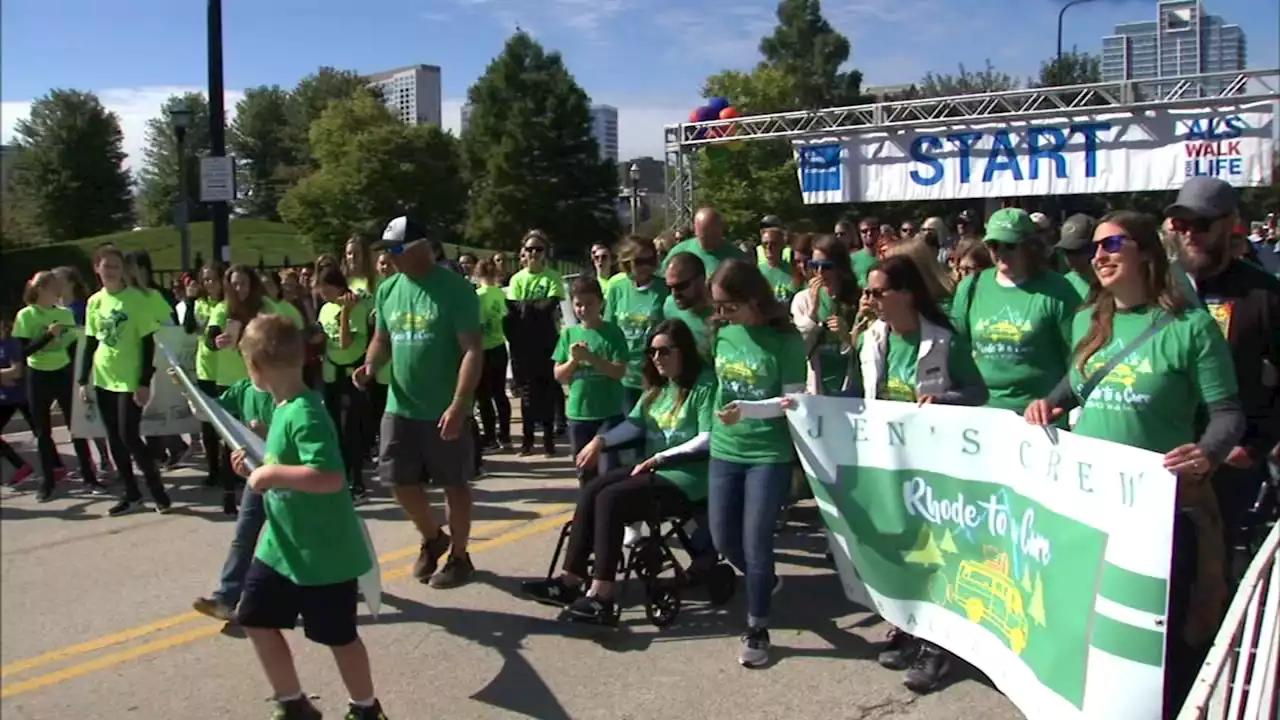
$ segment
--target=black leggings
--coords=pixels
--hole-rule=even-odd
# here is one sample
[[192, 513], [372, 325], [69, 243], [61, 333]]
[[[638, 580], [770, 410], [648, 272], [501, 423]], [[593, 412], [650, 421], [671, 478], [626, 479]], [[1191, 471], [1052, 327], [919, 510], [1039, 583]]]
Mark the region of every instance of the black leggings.
[[511, 412], [511, 405], [506, 392], [508, 353], [505, 345], [499, 345], [484, 351], [482, 377], [477, 389], [477, 401], [484, 430], [483, 437], [487, 443], [499, 442], [509, 444], [511, 440], [510, 428]]
[[[201, 423], [200, 437], [208, 469], [208, 476], [213, 480], [219, 479], [222, 466], [222, 450], [219, 435], [210, 422]], [[214, 380], [197, 380], [198, 389], [212, 400], [217, 401], [221, 394], [220, 389]]]
[[653, 473], [643, 473], [633, 477], [631, 466], [613, 470], [587, 483], [582, 489], [570, 530], [563, 569], [580, 578], [587, 576], [587, 559], [594, 553], [593, 579], [613, 583], [621, 559], [624, 530], [627, 525], [656, 516], [666, 517], [689, 511], [693, 508], [684, 493], [674, 484]]
[[523, 425], [523, 449], [532, 449], [536, 436], [537, 425], [542, 425], [544, 448], [549, 450], [554, 447], [554, 429], [556, 394], [560, 388], [554, 376], [552, 361], [540, 359], [535, 363], [529, 363], [529, 367], [522, 368], [521, 389], [521, 406]]
[[117, 471], [124, 485], [126, 501], [133, 502], [141, 499], [141, 493], [133, 471], [132, 460], [142, 472], [149, 491], [155, 501], [160, 504], [168, 504], [168, 498], [151, 454], [140, 434], [142, 410], [134, 401], [132, 392], [115, 392], [95, 387], [96, 404], [106, 430], [108, 442]]
[[[52, 490], [54, 486], [54, 470], [63, 467], [53, 437], [52, 408], [56, 402], [68, 424], [71, 416], [73, 379], [72, 369], [69, 365], [61, 369], [53, 371], [42, 371], [27, 367], [27, 385], [33, 431], [37, 440], [43, 477], [42, 490]], [[73, 445], [85, 482], [92, 483], [97, 481], [88, 442], [83, 439], [73, 439]]]
[[375, 381], [367, 385], [368, 397], [368, 414], [366, 420], [366, 430], [367, 446], [373, 458], [379, 458], [379, 433], [382, 417], [385, 413], [389, 390], [388, 386]]
[[[30, 412], [26, 405], [0, 405], [0, 433], [15, 413], [22, 416], [28, 427], [34, 427]], [[25, 460], [14, 450], [10, 444], [3, 440], [2, 434], [0, 434], [0, 455], [16, 469], [20, 469], [26, 465]]]
[[[325, 402], [331, 418], [340, 434], [341, 452], [350, 488], [364, 488], [363, 471], [364, 461], [367, 456], [368, 443], [366, 433], [366, 421], [369, 410], [367, 395], [353, 384], [349, 378], [340, 375], [339, 379], [325, 384]], [[346, 409], [343, 408], [343, 398], [346, 398]]]

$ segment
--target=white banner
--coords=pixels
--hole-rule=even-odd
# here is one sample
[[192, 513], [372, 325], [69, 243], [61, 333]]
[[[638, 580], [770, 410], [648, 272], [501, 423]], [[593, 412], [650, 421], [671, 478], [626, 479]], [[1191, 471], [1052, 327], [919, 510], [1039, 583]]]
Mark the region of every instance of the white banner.
[[1188, 177], [1206, 175], [1219, 177], [1239, 187], [1271, 184], [1276, 111], [1274, 102], [1258, 102], [1229, 111], [1194, 109], [1161, 109], [1140, 113], [1074, 113], [1066, 116], [962, 125], [937, 125], [890, 132], [883, 131], [794, 142], [799, 181], [806, 204], [998, 198], [1166, 190], [1177, 190]]
[[[155, 437], [199, 432], [199, 422], [192, 414], [185, 398], [165, 373], [169, 365], [163, 353], [157, 348], [155, 359], [156, 372], [151, 382], [152, 398], [143, 412], [140, 433], [142, 437]], [[106, 433], [95, 403], [86, 405], [75, 391], [69, 430], [74, 438], [104, 438]], [[187, 334], [181, 327], [165, 326], [156, 331], [156, 343], [162, 343], [174, 353], [184, 367], [193, 373], [198, 336]], [[75, 348], [75, 377], [79, 378], [84, 356], [85, 342], [82, 335]]]
[[1153, 720], [1161, 717], [1166, 604], [1176, 486], [1157, 453], [1027, 425], [1020, 416], [1009, 411], [807, 396], [788, 415], [793, 437], [827, 528], [840, 577], [851, 600], [877, 611], [888, 623], [941, 646], [978, 668], [1030, 719]]

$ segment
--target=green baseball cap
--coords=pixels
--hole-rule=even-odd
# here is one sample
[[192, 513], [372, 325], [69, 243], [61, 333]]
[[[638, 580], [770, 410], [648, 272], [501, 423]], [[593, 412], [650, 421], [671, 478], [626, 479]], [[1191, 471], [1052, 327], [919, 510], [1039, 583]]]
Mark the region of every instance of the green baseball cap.
[[1039, 228], [1025, 211], [1017, 208], [1006, 208], [995, 211], [986, 223], [985, 242], [995, 242], [1007, 244], [1018, 244], [1039, 232]]

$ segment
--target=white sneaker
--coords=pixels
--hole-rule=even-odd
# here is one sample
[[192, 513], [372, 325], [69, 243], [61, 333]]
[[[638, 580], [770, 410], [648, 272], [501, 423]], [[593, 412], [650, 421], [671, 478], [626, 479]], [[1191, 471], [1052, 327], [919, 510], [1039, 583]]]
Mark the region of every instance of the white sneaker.
[[636, 545], [644, 536], [642, 531], [642, 527], [640, 523], [634, 523], [625, 527], [623, 542], [624, 546], [631, 547]]

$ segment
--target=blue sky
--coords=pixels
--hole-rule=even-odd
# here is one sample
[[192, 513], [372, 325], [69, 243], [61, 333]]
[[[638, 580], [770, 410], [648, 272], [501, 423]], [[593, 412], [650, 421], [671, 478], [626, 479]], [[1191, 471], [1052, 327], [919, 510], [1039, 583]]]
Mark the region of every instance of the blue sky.
[[[727, 68], [749, 69], [758, 60], [757, 41], [774, 26], [775, 0], [740, 0], [736, 3], [693, 0], [224, 0], [225, 68], [229, 108], [244, 88], [262, 84], [290, 85], [322, 64], [370, 72], [418, 62], [442, 66], [445, 127], [456, 129], [464, 94], [518, 24], [564, 56], [571, 72], [594, 100], [619, 107], [621, 155], [661, 155], [661, 125], [682, 120], [697, 103], [699, 86], [708, 75]], [[205, 85], [205, 2], [194, 0], [5, 0], [0, 9], [0, 136], [7, 140], [16, 119], [24, 115], [30, 100], [57, 86], [97, 91], [121, 119], [132, 164], [140, 164], [144, 125], [170, 93]], [[953, 72], [959, 63], [979, 69], [987, 57], [1000, 69], [1022, 77], [1034, 74], [1041, 60], [1054, 53], [1058, 0], [827, 0], [823, 12], [852, 42], [851, 65], [863, 71], [867, 85], [913, 82], [928, 71]], [[1251, 68], [1280, 67], [1280, 5], [1274, 0], [1205, 0], [1205, 10], [1246, 26]], [[1117, 22], [1155, 18], [1155, 0], [1098, 0], [1069, 9], [1066, 16], [1064, 44], [1095, 52]]]

